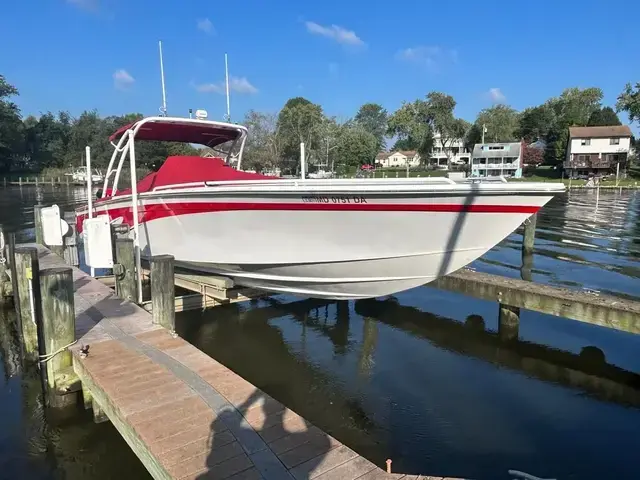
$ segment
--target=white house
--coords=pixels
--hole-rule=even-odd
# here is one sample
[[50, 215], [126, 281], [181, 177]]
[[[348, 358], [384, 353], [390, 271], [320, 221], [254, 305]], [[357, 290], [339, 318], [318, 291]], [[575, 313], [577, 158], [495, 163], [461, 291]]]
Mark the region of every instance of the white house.
[[445, 140], [445, 147], [442, 147], [441, 134], [437, 132], [434, 135], [434, 143], [430, 158], [430, 163], [436, 166], [440, 169], [448, 169], [448, 165], [449, 159], [453, 165], [461, 165], [470, 163], [471, 154], [468, 149], [465, 149], [464, 138]]
[[382, 168], [400, 168], [413, 167], [420, 165], [420, 155], [415, 151], [397, 151], [393, 152], [381, 152], [376, 157], [376, 165]]
[[522, 144], [518, 142], [512, 143], [495, 143], [475, 144], [471, 162], [471, 175], [478, 177], [497, 177], [501, 176], [518, 178], [522, 177]]
[[627, 126], [596, 126], [592, 127], [569, 127], [569, 140], [564, 164], [564, 168], [568, 176], [596, 173], [607, 173], [615, 170], [618, 166], [622, 168], [626, 167], [627, 160], [631, 147], [631, 129]]

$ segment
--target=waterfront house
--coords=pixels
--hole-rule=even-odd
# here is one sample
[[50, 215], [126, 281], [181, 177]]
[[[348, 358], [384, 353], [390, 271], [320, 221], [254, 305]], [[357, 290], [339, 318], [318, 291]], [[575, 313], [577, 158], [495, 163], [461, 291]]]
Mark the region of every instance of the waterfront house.
[[569, 136], [564, 167], [567, 176], [572, 177], [580, 175], [615, 173], [617, 169], [623, 170], [626, 166], [631, 146], [631, 129], [627, 126], [595, 126], [591, 127], [569, 127]]
[[420, 163], [420, 155], [415, 151], [397, 151], [393, 152], [380, 152], [376, 157], [376, 166], [383, 168], [406, 168], [408, 164], [410, 167], [417, 167]]
[[502, 176], [518, 178], [522, 178], [522, 144], [519, 142], [511, 143], [495, 143], [475, 144], [473, 151], [471, 163], [471, 176], [482, 177]]
[[434, 141], [432, 151], [430, 157], [430, 164], [438, 169], [447, 170], [449, 167], [449, 160], [452, 165], [469, 165], [471, 154], [465, 146], [463, 138], [460, 138], [445, 140], [445, 147], [442, 146], [441, 137], [441, 133], [437, 132], [434, 135]]

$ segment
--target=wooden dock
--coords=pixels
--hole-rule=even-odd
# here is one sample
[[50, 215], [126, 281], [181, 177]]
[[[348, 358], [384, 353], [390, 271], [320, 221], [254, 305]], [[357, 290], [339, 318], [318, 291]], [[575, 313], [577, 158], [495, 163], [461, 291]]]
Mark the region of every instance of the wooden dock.
[[[106, 415], [155, 479], [312, 479], [381, 479], [439, 479], [443, 477], [390, 474], [381, 468], [386, 459], [379, 459], [377, 464], [364, 458], [179, 337], [152, 322], [152, 315], [133, 303], [117, 298], [109, 287], [74, 267], [73, 276], [77, 343], [71, 347], [74, 370], [81, 382], [85, 406], [93, 406], [95, 416]], [[64, 266], [64, 260], [38, 245], [40, 268], [47, 269]], [[89, 346], [88, 355], [81, 352]]]

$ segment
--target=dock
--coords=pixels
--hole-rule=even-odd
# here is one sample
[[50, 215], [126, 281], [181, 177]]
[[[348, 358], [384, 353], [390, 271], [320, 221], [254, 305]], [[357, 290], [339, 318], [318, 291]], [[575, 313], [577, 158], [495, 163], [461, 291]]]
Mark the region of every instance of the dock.
[[72, 268], [76, 343], [70, 347], [73, 373], [78, 377], [56, 385], [56, 395], [63, 395], [81, 391], [85, 406], [93, 408], [95, 420], [109, 419], [155, 479], [319, 479], [324, 480], [443, 479], [439, 477], [387, 473], [381, 466], [363, 457], [170, 331], [152, 322], [152, 315], [134, 303], [118, 298], [108, 286], [78, 269], [66, 266], [63, 259], [42, 246], [28, 245], [37, 248], [41, 271]]

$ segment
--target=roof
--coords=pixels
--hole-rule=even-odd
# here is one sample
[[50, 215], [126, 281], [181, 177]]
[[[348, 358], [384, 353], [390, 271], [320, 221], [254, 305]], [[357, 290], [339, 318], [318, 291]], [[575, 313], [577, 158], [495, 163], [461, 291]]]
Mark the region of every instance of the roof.
[[238, 138], [246, 129], [239, 125], [226, 124], [188, 119], [160, 117], [153, 119], [146, 119], [123, 126], [110, 136], [109, 140], [113, 142], [119, 140], [124, 133], [140, 122], [145, 122], [140, 126], [135, 138], [141, 140], [170, 141], [197, 144], [212, 147]]
[[[521, 152], [521, 142], [514, 142], [512, 143], [495, 143], [475, 144], [472, 155], [473, 158], [485, 158], [508, 157], [519, 157]], [[502, 147], [502, 149], [491, 149], [491, 147]]]
[[416, 155], [418, 153], [415, 151], [400, 151], [396, 153], [400, 153], [408, 157], [412, 157]]
[[390, 153], [386, 152], [381, 152], [376, 155], [376, 160], [378, 160], [385, 159], [389, 157]]
[[631, 137], [632, 133], [629, 126], [623, 125], [618, 126], [603, 126], [581, 127], [569, 127], [570, 138], [597, 138], [620, 137]]

